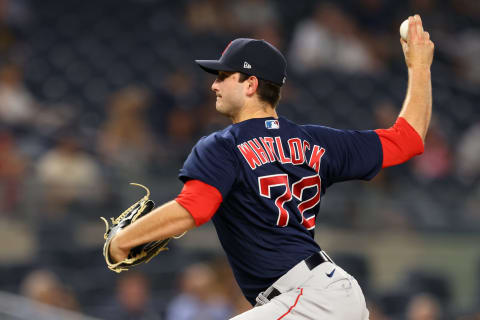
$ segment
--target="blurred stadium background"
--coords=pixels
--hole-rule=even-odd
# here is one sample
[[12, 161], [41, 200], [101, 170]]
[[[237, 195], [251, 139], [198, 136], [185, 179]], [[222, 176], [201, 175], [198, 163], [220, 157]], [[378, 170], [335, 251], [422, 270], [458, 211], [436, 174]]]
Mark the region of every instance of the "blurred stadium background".
[[229, 124], [214, 111], [214, 96], [209, 90], [213, 77], [201, 72], [192, 59], [218, 57], [230, 40], [241, 36], [267, 39], [281, 49], [289, 60], [288, 78], [278, 112], [300, 123], [316, 123], [340, 128], [369, 129], [391, 126], [401, 106], [406, 89], [407, 77], [397, 28], [407, 16], [418, 12], [437, 47], [432, 71], [434, 114], [424, 154], [404, 165], [385, 170], [370, 183], [357, 182], [335, 185], [328, 191], [317, 219], [317, 239], [336, 261], [360, 280], [369, 301], [372, 319], [480, 319], [480, 62], [480, 0], [370, 0], [316, 1], [128, 0], [66, 1], [0, 0], [0, 319], [203, 319], [223, 319], [248, 308], [235, 285], [211, 224], [207, 224], [171, 244], [171, 250], [134, 272], [117, 275], [106, 269], [101, 252], [104, 228], [99, 216], [115, 216], [143, 194], [127, 184], [135, 181], [149, 186], [157, 204], [172, 198], [182, 189], [175, 176], [197, 138]]

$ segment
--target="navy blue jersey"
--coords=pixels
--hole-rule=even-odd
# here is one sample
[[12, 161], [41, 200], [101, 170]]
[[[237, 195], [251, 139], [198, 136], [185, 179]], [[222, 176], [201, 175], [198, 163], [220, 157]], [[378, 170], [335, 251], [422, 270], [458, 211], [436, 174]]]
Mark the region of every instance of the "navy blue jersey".
[[223, 201], [212, 219], [237, 281], [247, 299], [253, 304], [257, 295], [299, 262], [320, 249], [314, 239], [315, 217], [319, 210], [321, 197], [328, 186], [336, 182], [354, 179], [372, 179], [381, 168], [383, 155], [380, 141], [375, 131], [353, 131], [339, 130], [317, 125], [297, 125], [284, 118], [256, 118], [237, 123], [203, 138], [196, 144], [181, 170], [179, 176], [182, 181], [197, 179], [217, 188], [223, 197]]

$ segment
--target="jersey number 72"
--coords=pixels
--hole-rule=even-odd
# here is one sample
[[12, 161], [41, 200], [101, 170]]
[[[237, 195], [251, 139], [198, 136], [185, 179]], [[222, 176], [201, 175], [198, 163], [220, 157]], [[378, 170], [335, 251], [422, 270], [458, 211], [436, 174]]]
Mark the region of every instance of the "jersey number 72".
[[[278, 217], [276, 225], [282, 227], [287, 226], [290, 218], [290, 214], [284, 207], [285, 202], [292, 201], [292, 196], [301, 201], [298, 205], [297, 208], [302, 218], [302, 224], [307, 230], [311, 230], [315, 228], [315, 214], [308, 218], [305, 219], [304, 212], [316, 206], [320, 202], [321, 182], [319, 175], [316, 175], [305, 177], [292, 184], [290, 189], [289, 179], [287, 174], [278, 174], [276, 175], [263, 176], [258, 178], [259, 192], [261, 196], [271, 199], [271, 188], [276, 187], [280, 187], [285, 188], [285, 192], [275, 199], [275, 204], [278, 209]], [[303, 191], [308, 188], [312, 188], [315, 187], [316, 191], [315, 195], [310, 198], [303, 201]]]

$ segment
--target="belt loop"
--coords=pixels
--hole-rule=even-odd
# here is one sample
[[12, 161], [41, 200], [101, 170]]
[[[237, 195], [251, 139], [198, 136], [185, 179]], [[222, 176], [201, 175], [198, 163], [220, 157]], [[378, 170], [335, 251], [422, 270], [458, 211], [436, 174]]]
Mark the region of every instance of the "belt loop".
[[261, 292], [256, 298], [256, 303], [255, 307], [264, 305], [268, 303], [269, 301], [269, 299], [265, 296], [264, 292]]
[[281, 294], [281, 292], [276, 288], [273, 285], [268, 288], [268, 289], [263, 292], [261, 292], [256, 298], [256, 302], [258, 303], [254, 306], [259, 306], [263, 305], [267, 303], [272, 299]]

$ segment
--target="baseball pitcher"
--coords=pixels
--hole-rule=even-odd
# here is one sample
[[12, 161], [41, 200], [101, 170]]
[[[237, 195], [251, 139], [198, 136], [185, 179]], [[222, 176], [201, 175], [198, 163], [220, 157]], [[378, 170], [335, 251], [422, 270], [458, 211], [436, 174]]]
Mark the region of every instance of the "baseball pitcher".
[[[420, 16], [410, 17], [407, 40], [400, 39], [408, 69], [408, 88], [403, 106], [396, 122], [391, 128], [365, 131], [340, 130], [318, 125], [298, 125], [277, 114], [276, 107], [280, 99], [281, 88], [286, 80], [286, 59], [276, 48], [262, 40], [240, 38], [230, 42], [218, 60], [195, 60], [199, 67], [217, 76], [211, 87], [216, 96], [216, 110], [231, 119], [232, 125], [199, 140], [185, 162], [178, 176], [185, 185], [177, 198], [139, 217], [139, 211], [151, 210], [152, 205], [146, 201], [134, 205], [122, 218], [129, 219], [127, 223], [118, 218], [114, 233], [107, 233], [106, 257], [109, 265], [116, 266], [132, 258], [132, 252], [144, 248], [153, 252], [162, 251], [156, 245], [184, 232], [212, 220], [238, 283], [248, 301], [256, 307], [233, 318], [237, 320], [258, 319], [328, 319], [363, 320], [369, 317], [362, 291], [356, 280], [339, 266], [322, 250], [314, 239], [315, 219], [323, 196], [329, 186], [337, 182], [355, 179], [371, 179], [383, 168], [399, 164], [423, 152], [423, 142], [430, 122], [432, 105], [430, 68], [433, 57], [434, 45], [423, 28]], [[148, 255], [142, 255], [144, 260], [150, 259]]]

